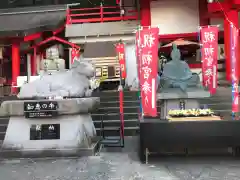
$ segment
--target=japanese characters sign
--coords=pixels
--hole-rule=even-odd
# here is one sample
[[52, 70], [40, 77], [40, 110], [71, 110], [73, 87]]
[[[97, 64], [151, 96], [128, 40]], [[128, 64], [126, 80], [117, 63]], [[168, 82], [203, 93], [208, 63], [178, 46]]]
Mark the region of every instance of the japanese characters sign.
[[33, 118], [48, 117], [52, 117], [57, 115], [58, 103], [55, 101], [43, 101], [39, 102], [24, 102], [24, 113], [26, 118]]
[[71, 64], [75, 63], [73, 62], [75, 61], [79, 61], [80, 59], [80, 50], [75, 48], [72, 48], [71, 53]]
[[216, 93], [217, 85], [217, 68], [218, 48], [218, 27], [210, 26], [212, 27], [202, 27], [200, 33], [201, 31], [201, 39], [202, 49], [201, 47], [202, 68], [203, 82], [204, 86], [208, 88], [211, 94], [212, 94]]
[[119, 61], [121, 73], [121, 76], [124, 80], [126, 77], [126, 70], [125, 57], [125, 53], [124, 44], [122, 43], [120, 43], [116, 45], [116, 50]]
[[156, 87], [158, 60], [158, 39], [159, 29], [157, 28], [151, 28], [147, 29], [148, 28], [139, 31], [139, 55], [140, 67], [139, 65], [140, 71], [139, 69], [140, 75], [140, 85], [141, 89], [142, 105], [144, 115], [151, 116], [157, 116], [156, 97]]
[[238, 80], [239, 82], [238, 73], [237, 65], [238, 47], [238, 37], [239, 39], [238, 33], [238, 29], [232, 26], [231, 29], [231, 59], [232, 81], [232, 112], [234, 113], [238, 112], [239, 99], [238, 94], [239, 93], [238, 86]]

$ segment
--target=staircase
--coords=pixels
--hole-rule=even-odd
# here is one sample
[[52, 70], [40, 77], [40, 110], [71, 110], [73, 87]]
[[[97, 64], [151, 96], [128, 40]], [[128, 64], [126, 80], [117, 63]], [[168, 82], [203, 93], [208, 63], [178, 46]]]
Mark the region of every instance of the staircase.
[[1, 146], [5, 137], [6, 132], [8, 125], [9, 121], [9, 117], [0, 117], [0, 146]]
[[[117, 91], [114, 91], [110, 92], [103, 92], [95, 93], [94, 96], [99, 96], [100, 98], [100, 108], [92, 114], [92, 118], [94, 122], [98, 137], [99, 136], [101, 136], [101, 122], [103, 122], [105, 131], [104, 132], [105, 136], [110, 137], [114, 137], [119, 136], [119, 132], [117, 130], [121, 125], [120, 117], [119, 98], [119, 92]], [[124, 135], [127, 136], [134, 136], [136, 135], [139, 128], [138, 123], [139, 125], [138, 116], [139, 106], [139, 102], [137, 92], [124, 91], [124, 96]]]
[[[0, 148], [4, 140], [6, 133], [9, 122], [10, 117], [0, 117]], [[0, 106], [3, 101], [17, 100], [17, 96], [2, 96], [4, 97], [0, 97]]]

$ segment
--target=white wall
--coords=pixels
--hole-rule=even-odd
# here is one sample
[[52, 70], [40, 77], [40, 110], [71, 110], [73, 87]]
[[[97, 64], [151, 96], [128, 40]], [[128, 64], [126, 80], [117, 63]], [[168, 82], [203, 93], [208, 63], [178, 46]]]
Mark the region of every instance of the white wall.
[[151, 4], [151, 20], [152, 26], [159, 26], [160, 30], [160, 34], [172, 34], [187, 33], [196, 32], [198, 31], [199, 21], [199, 9], [198, 0], [160, 0], [158, 1], [152, 1]]
[[223, 22], [224, 22], [223, 19], [217, 19], [214, 18], [210, 19], [211, 26], [212, 25], [218, 25], [219, 26], [219, 30], [223, 30], [224, 29]]
[[136, 80], [138, 78], [137, 65], [136, 52], [135, 43], [130, 43], [125, 45], [125, 52], [126, 68], [127, 75], [126, 79], [126, 83], [130, 86], [131, 85], [133, 85], [135, 79]]
[[[212, 18], [210, 21], [212, 25], [219, 25], [220, 27], [219, 28], [220, 30], [224, 30], [224, 22], [223, 24], [224, 20], [222, 19], [220, 19]], [[240, 12], [238, 16], [239, 16], [239, 25], [240, 23]]]

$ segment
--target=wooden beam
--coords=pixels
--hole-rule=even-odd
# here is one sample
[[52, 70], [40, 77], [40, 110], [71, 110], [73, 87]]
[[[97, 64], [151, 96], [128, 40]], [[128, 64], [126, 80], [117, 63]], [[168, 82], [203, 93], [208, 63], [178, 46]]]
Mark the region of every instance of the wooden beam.
[[234, 9], [238, 9], [239, 11], [240, 7], [240, 0], [232, 0], [232, 5]]
[[24, 39], [25, 42], [35, 40], [41, 37], [42, 33], [43, 32], [38, 32], [40, 33], [36, 33], [25, 36]]
[[240, 5], [240, 0], [232, 0], [232, 4], [235, 5]]
[[223, 13], [221, 12], [218, 12], [214, 13], [205, 13], [207, 14], [203, 15], [203, 18], [208, 18], [221, 19], [225, 17]]
[[232, 4], [226, 1], [224, 2], [220, 2], [222, 3], [217, 2], [209, 3], [208, 6], [208, 12], [211, 13], [222, 12], [224, 9], [224, 11], [228, 11], [232, 8]]

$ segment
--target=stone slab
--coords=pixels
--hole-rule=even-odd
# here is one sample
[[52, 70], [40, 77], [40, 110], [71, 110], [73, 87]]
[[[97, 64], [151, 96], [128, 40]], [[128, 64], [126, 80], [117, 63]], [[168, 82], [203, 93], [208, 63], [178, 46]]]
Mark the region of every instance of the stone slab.
[[[31, 156], [38, 157], [44, 154], [55, 154], [58, 156], [59, 154], [66, 155], [78, 155], [80, 149], [85, 150], [90, 150], [94, 148], [93, 145], [94, 144], [93, 140], [96, 139], [96, 132], [91, 116], [88, 114], [84, 115], [70, 115], [60, 116], [55, 118], [37, 119], [27, 119], [23, 117], [10, 117], [10, 119], [4, 140], [2, 146], [2, 152], [14, 152], [17, 154], [21, 154], [21, 156]], [[30, 129], [31, 125], [37, 125], [39, 124], [60, 124], [60, 139], [54, 140], [30, 140]]]
[[[53, 100], [58, 102], [58, 107], [59, 105], [58, 111], [59, 115], [67, 115], [76, 114], [87, 113], [91, 112], [97, 108], [99, 106], [100, 102], [100, 98], [98, 97], [90, 97], [88, 98], [77, 98], [67, 99], [63, 99]], [[5, 101], [1, 104], [0, 111], [0, 116], [24, 116], [24, 102], [34, 102], [39, 101], [43, 102], [46, 101], [50, 101], [48, 100], [14, 100], [12, 101]]]
[[165, 119], [168, 114], [169, 110], [176, 109], [180, 109], [180, 102], [184, 102], [185, 106], [185, 109], [195, 109], [200, 108], [200, 104], [197, 99], [166, 99], [162, 100], [163, 102], [163, 103], [161, 107], [161, 112], [160, 117], [163, 119]]
[[76, 157], [93, 156], [97, 154], [95, 153], [98, 153], [100, 145], [99, 141], [94, 141], [89, 148], [85, 148], [67, 149], [51, 149], [43, 151], [41, 150], [36, 149], [34, 150], [8, 150], [1, 150], [0, 153], [0, 160], [2, 159], [29, 158], [53, 158], [68, 157], [66, 158], [72, 157]]
[[161, 89], [160, 92], [157, 93], [157, 97], [158, 101], [160, 99], [199, 99], [206, 98], [210, 97], [210, 93], [207, 91], [201, 88], [188, 88], [185, 93], [181, 90], [176, 88], [169, 88], [167, 89]]

